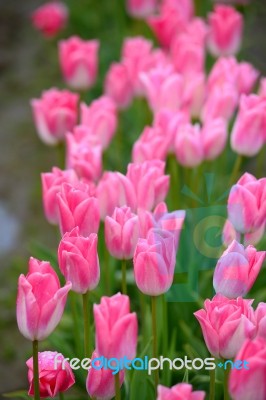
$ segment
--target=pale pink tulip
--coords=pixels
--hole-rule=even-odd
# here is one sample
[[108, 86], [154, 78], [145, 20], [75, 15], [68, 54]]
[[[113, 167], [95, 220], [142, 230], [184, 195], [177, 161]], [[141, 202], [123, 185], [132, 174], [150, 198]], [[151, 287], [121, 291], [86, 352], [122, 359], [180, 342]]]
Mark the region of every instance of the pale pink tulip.
[[175, 144], [175, 152], [178, 162], [183, 166], [191, 168], [198, 166], [203, 160], [204, 155], [201, 134], [199, 125], [186, 124], [186, 125], [181, 126], [177, 134]]
[[127, 0], [127, 10], [129, 14], [133, 17], [142, 19], [150, 15], [155, 13], [157, 6], [158, 1], [156, 0]]
[[133, 96], [133, 88], [130, 77], [128, 69], [126, 65], [122, 63], [112, 63], [106, 75], [105, 82], [104, 87], [105, 85], [105, 92], [109, 97], [113, 99], [119, 109], [123, 109], [127, 108], [130, 104], [132, 100]]
[[157, 400], [204, 400], [205, 398], [205, 392], [203, 391], [193, 391], [193, 389], [192, 385], [185, 383], [180, 383], [175, 385], [170, 388], [160, 385], [157, 388]]
[[226, 145], [227, 137], [227, 125], [223, 119], [219, 119], [209, 120], [203, 127], [201, 133], [201, 138], [203, 142], [204, 159], [213, 160], [219, 156], [223, 151]]
[[145, 127], [144, 130], [137, 141], [134, 144], [132, 154], [132, 159], [133, 163], [141, 163], [148, 160], [153, 160], [157, 159], [165, 161], [169, 148], [168, 142], [165, 138], [165, 132], [160, 129], [159, 127], [155, 128], [151, 127]]

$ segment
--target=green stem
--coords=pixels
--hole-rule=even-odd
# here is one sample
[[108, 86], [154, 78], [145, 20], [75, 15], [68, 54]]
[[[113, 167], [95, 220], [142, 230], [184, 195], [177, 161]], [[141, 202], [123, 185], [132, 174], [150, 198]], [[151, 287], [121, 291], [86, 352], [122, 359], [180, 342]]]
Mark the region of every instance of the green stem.
[[120, 400], [121, 399], [120, 384], [119, 373], [116, 373], [115, 376], [115, 398], [116, 400]]
[[228, 382], [230, 370], [230, 367], [226, 367], [226, 369], [224, 371], [224, 400], [230, 400], [230, 398], [228, 390]]
[[127, 285], [126, 268], [126, 260], [121, 260], [122, 266], [122, 292], [123, 294], [127, 294]]
[[38, 355], [38, 342], [39, 341], [35, 340], [32, 342], [33, 348], [32, 346], [33, 352], [33, 370], [34, 388], [34, 400], [40, 400], [39, 380], [39, 374]]
[[59, 399], [60, 400], [64, 400], [64, 396], [63, 392], [59, 392], [59, 397], [58, 395]]
[[242, 161], [242, 156], [240, 155], [238, 155], [235, 162], [231, 176], [229, 181], [229, 185], [230, 187], [237, 182], [236, 181], [241, 165]]
[[[164, 327], [162, 331], [163, 339], [162, 347], [163, 349], [163, 354], [168, 354], [168, 342], [169, 344], [168, 337], [168, 309], [167, 305], [166, 296], [165, 294], [162, 295], [163, 309], [163, 327]], [[163, 383], [166, 385], [168, 385], [167, 378], [168, 380], [168, 371], [170, 371], [166, 368], [164, 368], [162, 372], [163, 378]]]
[[216, 370], [214, 369], [209, 371], [210, 380], [209, 391], [209, 400], [215, 400], [215, 380]]
[[[153, 358], [157, 358], [157, 298], [156, 296], [152, 296], [151, 298], [152, 314], [152, 324], [153, 342]], [[154, 371], [155, 393], [156, 395], [157, 393], [157, 387], [159, 383], [159, 376], [158, 369], [157, 369], [155, 370]]]
[[171, 183], [170, 187], [171, 189], [171, 193], [172, 209], [175, 210], [179, 207], [179, 194], [180, 188], [178, 176], [178, 169], [179, 167], [176, 159], [174, 155], [170, 155], [169, 158], [169, 166], [171, 179]]
[[104, 245], [104, 281], [105, 291], [106, 295], [110, 295], [111, 294], [110, 283], [110, 265], [109, 261], [110, 259], [108, 250], [105, 244]]
[[244, 247], [245, 243], [245, 234], [241, 233], [240, 236], [240, 242]]
[[57, 164], [58, 162], [58, 167], [62, 169], [65, 169], [65, 154], [66, 150], [65, 147], [65, 143], [63, 142], [59, 142], [57, 146], [56, 145], [57, 151], [57, 160], [58, 158]]
[[75, 349], [77, 353], [77, 354], [80, 358], [82, 356], [82, 352], [80, 336], [79, 323], [79, 318], [77, 310], [77, 295], [76, 293], [71, 291], [70, 294], [70, 301], [72, 318], [73, 326], [74, 339], [75, 345]]
[[82, 295], [83, 299], [83, 308], [84, 328], [84, 352], [85, 358], [89, 358], [91, 354], [90, 347], [90, 317], [89, 298], [89, 291]]
[[139, 290], [140, 308], [141, 319], [142, 337], [142, 345], [143, 349], [144, 349], [147, 343], [147, 338], [146, 319], [146, 308], [145, 295], [141, 292]]

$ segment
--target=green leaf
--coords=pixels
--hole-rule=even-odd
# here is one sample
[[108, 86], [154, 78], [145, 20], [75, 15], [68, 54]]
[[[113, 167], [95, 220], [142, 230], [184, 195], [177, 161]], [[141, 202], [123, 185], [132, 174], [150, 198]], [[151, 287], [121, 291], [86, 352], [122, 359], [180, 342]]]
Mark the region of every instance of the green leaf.
[[7, 393], [3, 393], [3, 397], [7, 398], [20, 399], [27, 399], [27, 400], [31, 397], [29, 397], [27, 391], [25, 390], [20, 390], [16, 391]]

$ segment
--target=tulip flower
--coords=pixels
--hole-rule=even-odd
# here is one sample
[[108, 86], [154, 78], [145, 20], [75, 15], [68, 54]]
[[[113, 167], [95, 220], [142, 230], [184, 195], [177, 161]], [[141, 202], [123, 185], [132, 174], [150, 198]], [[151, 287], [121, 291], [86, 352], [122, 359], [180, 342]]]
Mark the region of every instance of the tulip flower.
[[241, 45], [243, 30], [243, 16], [232, 7], [224, 5], [216, 5], [213, 12], [208, 15], [208, 19], [210, 30], [208, 40], [208, 44], [210, 52], [215, 56], [228, 55], [232, 55], [236, 54], [239, 50]]
[[97, 233], [99, 228], [100, 220], [99, 202], [96, 197], [92, 196], [90, 190], [90, 186], [80, 183], [79, 185], [73, 186], [64, 183], [62, 186], [61, 192], [57, 194], [58, 207], [59, 213], [59, 220], [60, 230], [62, 235], [67, 232], [70, 232], [73, 228], [78, 227], [81, 235], [86, 237], [93, 233]]
[[247, 368], [235, 369], [231, 369], [229, 380], [229, 391], [233, 400], [264, 400], [266, 397], [266, 383], [265, 379], [266, 371], [266, 342], [265, 338], [260, 337], [253, 340], [247, 340], [243, 345], [236, 356], [236, 360], [245, 360]]
[[257, 154], [262, 147], [265, 141], [265, 122], [266, 100], [256, 95], [242, 95], [240, 101], [240, 107], [231, 135], [231, 148], [239, 154], [251, 157]]
[[68, 281], [65, 286], [61, 288], [58, 277], [49, 262], [41, 261], [30, 257], [29, 264], [29, 273], [25, 276], [20, 274], [18, 285], [17, 308], [17, 321], [20, 332], [28, 339], [34, 341], [44, 340], [49, 336], [56, 327], [60, 321], [63, 313], [68, 293], [72, 285]]
[[139, 290], [145, 294], [152, 296], [157, 296], [168, 291], [173, 281], [176, 258], [176, 244], [174, 234], [166, 230], [154, 229], [150, 229], [147, 236], [147, 239], [139, 239], [136, 248], [133, 261], [134, 267], [134, 274], [137, 286], [138, 286]]
[[[184, 108], [188, 112], [191, 117], [199, 118], [201, 113], [202, 107], [203, 107], [206, 95], [206, 78], [204, 73], [193, 73], [185, 79], [184, 86]], [[186, 121], [187, 123], [190, 121]]]
[[158, 0], [127, 0], [127, 10], [129, 14], [133, 17], [142, 19], [152, 14], [156, 11], [157, 1]]
[[256, 337], [263, 337], [265, 340], [266, 336], [266, 303], [260, 302], [257, 307], [255, 311], [255, 315], [256, 329]]
[[50, 1], [43, 5], [38, 8], [33, 12], [31, 17], [33, 25], [36, 29], [43, 33], [46, 38], [53, 37], [63, 29], [66, 25], [68, 18], [68, 10], [66, 6], [63, 2], [57, 1]]
[[69, 86], [77, 90], [83, 90], [88, 89], [95, 83], [98, 69], [98, 58], [99, 42], [96, 40], [83, 40], [77, 36], [73, 36], [68, 39], [59, 42], [59, 56], [60, 66], [65, 80]]
[[[241, 234], [235, 230], [235, 229], [232, 223], [227, 219], [224, 226], [223, 231], [223, 242], [225, 246], [229, 246], [233, 240], [237, 240], [239, 243], [241, 239]], [[260, 225], [262, 226], [257, 230], [253, 232], [247, 233], [244, 234], [243, 243], [246, 246], [251, 245], [255, 246], [258, 242], [259, 243], [263, 236], [265, 230], [264, 225]]]
[[78, 183], [78, 178], [74, 170], [70, 169], [66, 170], [61, 170], [57, 167], [53, 167], [52, 172], [46, 173], [41, 173], [42, 187], [42, 191], [43, 205], [46, 218], [51, 224], [58, 224], [58, 214], [57, 193], [59, 193], [61, 189], [62, 184], [65, 183], [74, 184]]
[[134, 359], [136, 355], [137, 337], [138, 326], [136, 313], [130, 313], [130, 304], [129, 297], [119, 293], [111, 297], [102, 296], [100, 304], [94, 305], [94, 315], [96, 334], [96, 351], [99, 356], [103, 356], [107, 358], [111, 358], [114, 357], [118, 359], [125, 357], [125, 356], [130, 360]]
[[231, 189], [228, 198], [228, 218], [236, 230], [242, 234], [255, 232], [265, 225], [266, 215], [266, 177], [258, 180], [252, 175], [246, 172]]
[[141, 163], [148, 160], [153, 160], [157, 159], [160, 160], [165, 161], [167, 154], [169, 145], [167, 140], [165, 140], [165, 133], [159, 127], [155, 128], [151, 127], [145, 127], [144, 130], [137, 141], [135, 143], [133, 147], [132, 156], [133, 163]]
[[205, 51], [204, 47], [201, 42], [198, 41], [195, 34], [193, 36], [188, 34], [182, 34], [173, 39], [171, 47], [172, 61], [176, 71], [181, 74], [187, 76], [197, 73], [202, 73], [204, 69], [205, 57]]
[[164, 387], [166, 386], [159, 385], [157, 389], [157, 400], [204, 400], [205, 398], [205, 392], [203, 391], [193, 391], [193, 389], [192, 385], [185, 383], [179, 383], [170, 388]]
[[164, 174], [165, 163], [159, 160], [155, 160], [151, 161], [147, 161], [141, 164], [135, 164], [133, 163], [128, 165], [127, 173], [127, 177], [133, 185], [135, 193], [137, 206], [139, 208], [143, 208], [149, 210], [153, 209], [159, 203], [164, 200], [167, 194], [169, 186], [169, 176], [165, 175]]
[[[40, 394], [41, 398], [53, 397], [57, 396], [60, 392], [64, 392], [68, 390], [75, 382], [75, 378], [71, 368], [69, 364], [65, 359], [63, 355], [57, 352], [46, 351], [38, 353], [39, 375], [38, 379], [39, 379]], [[30, 397], [34, 395], [33, 368], [33, 358], [31, 357], [26, 363], [28, 370], [28, 378], [30, 386], [28, 393]]]
[[117, 114], [116, 107], [114, 102], [109, 96], [103, 96], [95, 100], [88, 106], [84, 103], [81, 104], [81, 124], [86, 126], [90, 128], [93, 134], [99, 139], [99, 143], [101, 144], [103, 149], [106, 149], [109, 145], [114, 135], [117, 128]]
[[91, 233], [88, 237], [84, 237], [79, 234], [79, 228], [77, 227], [70, 232], [65, 233], [59, 244], [58, 251], [58, 260], [60, 269], [66, 280], [71, 282], [73, 291], [83, 294], [96, 288], [99, 282], [100, 277], [99, 258], [98, 260], [97, 246], [98, 238], [95, 233]]
[[201, 133], [201, 138], [203, 142], [204, 159], [213, 160], [219, 156], [223, 151], [226, 145], [227, 137], [227, 126], [225, 122], [222, 118], [218, 118], [213, 120], [209, 120], [203, 127]]
[[259, 76], [259, 71], [255, 69], [255, 67], [251, 64], [247, 62], [240, 62], [238, 68], [238, 73], [237, 82], [238, 90], [239, 94], [247, 94], [247, 95], [251, 93]]
[[[96, 351], [94, 351], [91, 359], [95, 366], [100, 369], [91, 368], [88, 372], [86, 383], [87, 392], [91, 398], [96, 398], [99, 400], [111, 400], [115, 395], [115, 382], [113, 372], [111, 369], [100, 368], [101, 364], [100, 359], [98, 361], [99, 355]], [[119, 372], [119, 382], [121, 387], [123, 383], [125, 374], [123, 370]]]
[[106, 95], [113, 99], [119, 109], [123, 109], [127, 108], [130, 104], [132, 100], [133, 96], [133, 89], [132, 84], [130, 78], [128, 69], [126, 65], [122, 63], [112, 63], [106, 75], [105, 82], [104, 86]]
[[235, 357], [246, 339], [250, 339], [254, 337], [256, 328], [255, 324], [254, 311], [251, 305], [253, 300], [245, 300], [239, 296], [237, 299], [229, 299], [220, 294], [214, 296], [212, 300], [207, 299], [204, 303], [204, 308], [194, 313], [195, 316], [200, 323], [206, 346], [213, 357], [229, 359]]
[[65, 134], [73, 129], [77, 122], [78, 112], [78, 95], [65, 90], [60, 90], [53, 88], [42, 93], [42, 97], [39, 99], [33, 99], [31, 102], [32, 109], [37, 132], [43, 142], [49, 145], [54, 145], [65, 139]]
[[218, 85], [213, 88], [208, 94], [202, 110], [202, 121], [207, 122], [210, 120], [221, 118], [225, 120], [225, 122], [229, 122], [233, 115], [238, 104], [238, 93], [236, 87], [229, 83], [225, 83], [222, 85]]
[[104, 173], [98, 185], [97, 190], [97, 196], [99, 203], [100, 210], [101, 220], [104, 220], [107, 215], [111, 216], [113, 214], [115, 207], [121, 207], [127, 205], [134, 211], [136, 207], [136, 196], [132, 182], [127, 177], [122, 174], [118, 172], [104, 172]]
[[249, 246], [245, 249], [243, 245], [239, 244], [237, 241], [233, 241], [231, 244], [219, 259], [214, 272], [213, 282], [216, 293], [220, 293], [226, 297], [233, 298], [246, 295], [253, 285], [261, 269], [265, 256], [266, 252], [263, 251], [257, 252], [253, 246]]
[[202, 143], [202, 139], [199, 125], [186, 124], [186, 125], [181, 126], [177, 134], [175, 144], [175, 151], [178, 162], [183, 166], [191, 168], [198, 166], [203, 160], [204, 155]]

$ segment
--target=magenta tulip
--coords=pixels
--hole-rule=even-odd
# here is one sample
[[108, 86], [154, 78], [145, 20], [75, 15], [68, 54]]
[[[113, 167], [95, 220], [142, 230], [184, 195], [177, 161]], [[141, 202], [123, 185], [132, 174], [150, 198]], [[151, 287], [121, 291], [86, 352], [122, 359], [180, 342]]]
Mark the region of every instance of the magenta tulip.
[[43, 340], [47, 338], [57, 326], [61, 319], [67, 298], [67, 295], [72, 285], [68, 281], [65, 286], [61, 288], [58, 277], [49, 262], [41, 261], [30, 257], [29, 266], [29, 271], [26, 276], [20, 275], [18, 283], [17, 310], [17, 321], [20, 332], [29, 340]]
[[57, 1], [51, 1], [42, 5], [33, 12], [31, 17], [32, 21], [34, 27], [41, 32], [46, 38], [53, 37], [59, 33], [66, 25], [68, 18], [68, 10], [66, 6], [63, 2]]

